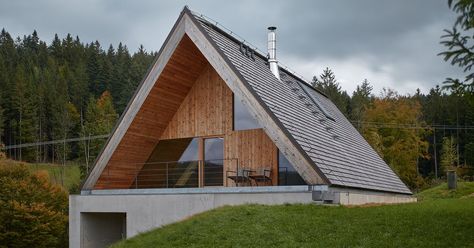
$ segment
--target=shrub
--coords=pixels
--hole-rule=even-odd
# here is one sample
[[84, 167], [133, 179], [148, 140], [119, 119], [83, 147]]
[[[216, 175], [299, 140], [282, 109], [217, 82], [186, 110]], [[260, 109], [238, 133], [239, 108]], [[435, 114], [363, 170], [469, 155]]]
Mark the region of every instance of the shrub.
[[0, 247], [67, 247], [68, 200], [67, 193], [60, 186], [51, 184], [49, 180], [47, 172], [33, 174], [27, 169], [25, 165], [8, 165], [0, 163]]

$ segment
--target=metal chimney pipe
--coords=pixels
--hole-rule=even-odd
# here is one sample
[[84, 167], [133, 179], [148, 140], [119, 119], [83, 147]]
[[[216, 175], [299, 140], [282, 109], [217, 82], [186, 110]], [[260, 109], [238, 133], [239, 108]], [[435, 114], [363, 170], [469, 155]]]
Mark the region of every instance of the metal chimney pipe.
[[276, 27], [270, 26], [272, 27], [268, 27], [269, 32], [268, 33], [268, 60], [271, 72], [273, 73], [278, 80], [280, 80], [280, 76], [279, 72], [278, 61], [276, 58], [276, 32], [275, 34]]

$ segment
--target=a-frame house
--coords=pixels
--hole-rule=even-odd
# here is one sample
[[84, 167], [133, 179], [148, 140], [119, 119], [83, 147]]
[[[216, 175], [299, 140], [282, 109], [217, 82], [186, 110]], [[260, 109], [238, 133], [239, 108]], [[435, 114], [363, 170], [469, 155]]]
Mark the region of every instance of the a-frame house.
[[[138, 233], [220, 205], [250, 202], [273, 204], [288, 202], [310, 202], [314, 200], [325, 200], [340, 204], [393, 203], [414, 201], [410, 191], [330, 100], [291, 72], [277, 66], [273, 45], [268, 56], [260, 53], [200, 15], [185, 7], [160, 50], [155, 61], [132, 98], [83, 185], [81, 195], [70, 197], [70, 247], [93, 246], [98, 226], [105, 230], [112, 225], [92, 213], [111, 213], [108, 219], [123, 218], [122, 236], [130, 237]], [[268, 36], [275, 38], [273, 27]], [[195, 207], [185, 208], [181, 204], [188, 204]]]

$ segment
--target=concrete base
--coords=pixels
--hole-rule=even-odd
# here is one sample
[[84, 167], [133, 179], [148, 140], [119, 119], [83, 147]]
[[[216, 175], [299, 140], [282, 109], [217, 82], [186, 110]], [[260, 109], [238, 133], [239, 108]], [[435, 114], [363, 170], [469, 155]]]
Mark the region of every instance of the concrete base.
[[334, 203], [342, 205], [353, 205], [376, 204], [393, 204], [408, 203], [417, 202], [417, 198], [411, 195], [407, 195], [392, 193], [381, 192], [361, 190], [355, 189], [341, 188], [331, 187], [330, 191], [334, 193]]
[[126, 213], [81, 213], [82, 226], [81, 230], [83, 234], [81, 241], [84, 247], [106, 247], [109, 245], [126, 238], [125, 234], [126, 228]]
[[[247, 187], [195, 189], [189, 190], [179, 189], [174, 192], [170, 189], [164, 190], [119, 190], [85, 191], [80, 195], [71, 195], [69, 213], [69, 247], [101, 247], [94, 245], [99, 243], [84, 239], [92, 237], [87, 229], [93, 228], [96, 224], [89, 218], [87, 213], [124, 213], [126, 217], [126, 239], [141, 233], [168, 224], [182, 220], [196, 214], [226, 205], [258, 204], [271, 205], [290, 203], [314, 203], [312, 196], [313, 190], [334, 192], [334, 199], [333, 203], [347, 205], [355, 205], [371, 203], [401, 203], [417, 201], [409, 195], [404, 195], [347, 189], [329, 188], [325, 186], [287, 186], [285, 187]], [[108, 225], [102, 223], [99, 225]]]

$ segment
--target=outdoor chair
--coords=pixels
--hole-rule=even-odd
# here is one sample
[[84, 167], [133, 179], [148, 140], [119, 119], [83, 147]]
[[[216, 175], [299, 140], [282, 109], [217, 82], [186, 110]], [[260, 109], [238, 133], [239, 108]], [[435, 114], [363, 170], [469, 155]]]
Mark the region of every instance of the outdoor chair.
[[[251, 181], [249, 176], [250, 172], [250, 170], [245, 168], [238, 168], [237, 171], [226, 171], [226, 178], [230, 179], [235, 182], [236, 186], [239, 186], [240, 184], [247, 185], [251, 185]], [[233, 175], [229, 175], [229, 173], [233, 173]]]
[[272, 184], [272, 172], [271, 168], [267, 168], [263, 167], [253, 171], [252, 172], [249, 177], [254, 181], [257, 186], [259, 186], [259, 184], [263, 183], [263, 185], [267, 185], [268, 182], [271, 186]]

